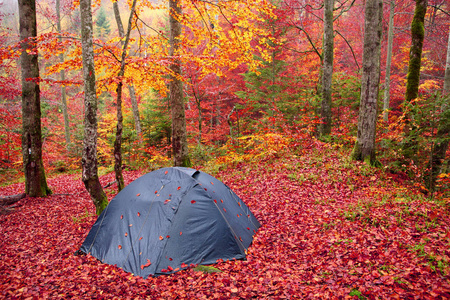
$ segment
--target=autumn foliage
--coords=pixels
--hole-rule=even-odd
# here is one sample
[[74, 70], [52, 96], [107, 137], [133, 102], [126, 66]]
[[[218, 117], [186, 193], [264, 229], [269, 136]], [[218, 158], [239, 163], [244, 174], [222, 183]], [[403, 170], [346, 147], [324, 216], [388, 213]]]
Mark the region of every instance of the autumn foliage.
[[[89, 256], [74, 256], [96, 218], [93, 205], [78, 175], [63, 175], [49, 179], [49, 184], [54, 192], [52, 196], [41, 199], [26, 198], [19, 202], [12, 213], [0, 216], [0, 226], [3, 233], [0, 272], [1, 297], [6, 298], [46, 297], [51, 298], [142, 298], [149, 297], [153, 299], [198, 298], [222, 299], [227, 298], [359, 298], [446, 298], [450, 296], [448, 244], [450, 240], [448, 224], [449, 199], [438, 201], [428, 200], [421, 192], [419, 187], [411, 186], [404, 175], [388, 173], [361, 163], [349, 164], [344, 157], [345, 152], [338, 146], [331, 146], [310, 138], [304, 138], [300, 144], [284, 140], [287, 144], [281, 154], [269, 151], [264, 155], [243, 156], [241, 161], [222, 168], [216, 175], [236, 192], [249, 206], [263, 226], [255, 236], [245, 261], [225, 261], [213, 266], [222, 272], [204, 273], [191, 268], [171, 275], [143, 280], [112, 266], [104, 264]], [[1, 188], [0, 193], [19, 193], [23, 188], [21, 183]], [[142, 173], [127, 171], [123, 174], [127, 184]], [[101, 177], [102, 185], [113, 180], [113, 173]], [[106, 190], [110, 199], [115, 193], [111, 187]], [[264, 140], [277, 138], [268, 134]], [[255, 138], [246, 144], [259, 141]]]

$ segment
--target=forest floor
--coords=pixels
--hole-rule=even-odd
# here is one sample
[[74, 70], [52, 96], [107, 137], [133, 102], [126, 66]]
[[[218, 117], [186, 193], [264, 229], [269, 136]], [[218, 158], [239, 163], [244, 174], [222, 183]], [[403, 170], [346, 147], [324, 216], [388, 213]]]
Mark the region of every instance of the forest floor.
[[[228, 185], [242, 198], [262, 224], [255, 236], [245, 261], [222, 262], [214, 265], [223, 272], [209, 274], [189, 269], [171, 275], [142, 279], [113, 266], [104, 264], [89, 256], [74, 256], [96, 219], [94, 207], [82, 183], [80, 174], [62, 175], [47, 179], [54, 195], [44, 198], [23, 198], [11, 214], [0, 216], [0, 298], [7, 299], [47, 298], [52, 299], [216, 299], [293, 299], [302, 298], [333, 299], [450, 299], [450, 199], [429, 199], [402, 176], [390, 174], [382, 168], [372, 168], [362, 163], [348, 163], [346, 151], [311, 140], [309, 145], [300, 151], [269, 155], [262, 159], [245, 161], [221, 168], [213, 175]], [[23, 183], [0, 187], [0, 195], [23, 193]], [[128, 171], [124, 173], [127, 184], [143, 174], [137, 171]], [[103, 185], [114, 180], [113, 173], [100, 177]], [[116, 185], [106, 189], [110, 199], [114, 196]]]

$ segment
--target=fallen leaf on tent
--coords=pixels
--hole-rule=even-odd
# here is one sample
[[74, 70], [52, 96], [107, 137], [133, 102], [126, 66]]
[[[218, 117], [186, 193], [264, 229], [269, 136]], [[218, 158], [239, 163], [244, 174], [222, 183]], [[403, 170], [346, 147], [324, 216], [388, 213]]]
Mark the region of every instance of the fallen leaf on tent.
[[118, 245], [118, 249], [122, 249], [122, 246], [120, 245]]
[[223, 199], [220, 199], [221, 203], [225, 202], [223, 200]]
[[170, 238], [170, 235], [167, 235], [166, 238]]
[[168, 266], [168, 271], [173, 271], [173, 268], [170, 266]]
[[166, 199], [164, 202], [164, 204], [166, 204], [171, 201], [170, 199]]
[[135, 195], [139, 197], [140, 195], [140, 193], [137, 193], [139, 194]]
[[197, 202], [195, 200], [191, 200], [192, 205], [193, 204]]
[[138, 218], [140, 216], [140, 212], [138, 212], [137, 214]]
[[216, 203], [217, 203], [217, 200], [216, 199], [212, 200]]
[[127, 231], [126, 233], [125, 231], [125, 237], [129, 236], [128, 235]]
[[122, 214], [120, 218], [123, 219], [123, 215]]
[[189, 266], [188, 265], [184, 263], [182, 263], [181, 266], [181, 268], [185, 268]]
[[222, 209], [226, 212], [227, 211], [226, 208], [224, 208]]
[[168, 174], [168, 171], [166, 169], [165, 174]]
[[155, 194], [159, 193], [157, 192], [159, 191], [155, 191]]
[[215, 185], [213, 184], [215, 183], [211, 182], [210, 181], [211, 185]]
[[140, 237], [139, 240], [142, 240], [143, 238], [144, 237]]
[[147, 258], [147, 263], [145, 265], [141, 265], [141, 269], [145, 269], [143, 268], [150, 266], [151, 264], [150, 260], [148, 259]]
[[182, 189], [181, 188], [180, 185], [177, 189], [178, 190]]
[[180, 230], [180, 235], [182, 235], [182, 232]]
[[160, 238], [158, 239], [163, 240], [163, 237], [161, 236], [158, 237]]

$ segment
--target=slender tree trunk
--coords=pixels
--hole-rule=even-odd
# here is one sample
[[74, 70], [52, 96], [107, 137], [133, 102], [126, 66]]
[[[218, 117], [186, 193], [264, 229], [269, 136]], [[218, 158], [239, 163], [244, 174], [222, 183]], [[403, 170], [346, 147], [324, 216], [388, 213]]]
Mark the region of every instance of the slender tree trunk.
[[[418, 97], [420, 78], [420, 74], [422, 51], [425, 32], [424, 27], [424, 22], [427, 6], [427, 0], [416, 0], [416, 5], [413, 19], [411, 25], [411, 35], [412, 41], [410, 51], [410, 56], [407, 77], [405, 99], [405, 103], [409, 103]], [[414, 129], [410, 119], [412, 116], [407, 116], [405, 120], [404, 135], [405, 133], [405, 142], [403, 146], [403, 155], [407, 160], [412, 158], [417, 151], [417, 143], [414, 134]]]
[[361, 92], [357, 139], [351, 155], [351, 159], [358, 160], [369, 162], [372, 166], [378, 164], [376, 159], [375, 150], [375, 142], [377, 115], [377, 102], [379, 89], [380, 73], [381, 40], [382, 34], [382, 0], [366, 0], [365, 13], [365, 22], [363, 60], [363, 70], [361, 86]]
[[389, 116], [388, 110], [390, 106], [390, 81], [391, 67], [392, 55], [393, 41], [393, 37], [395, 5], [395, 1], [391, 0], [390, 4], [389, 25], [388, 38], [386, 66], [385, 85], [384, 97], [383, 106], [383, 120], [388, 123], [388, 114]]
[[[61, 87], [61, 99], [64, 122], [65, 135], [66, 145], [67, 150], [70, 150], [71, 139], [70, 138], [70, 129], [67, 104], [66, 91], [66, 86], [63, 84]], [[57, 31], [60, 35], [62, 31], [61, 28], [60, 5], [60, 0], [56, 0], [56, 5], [57, 27]], [[65, 70], [61, 70], [60, 73], [60, 80], [64, 82], [65, 80]], [[64, 63], [64, 55], [62, 52], [59, 56], [59, 59], [60, 63]], [[60, 36], [59, 40], [61, 41], [62, 39]]]
[[183, 91], [183, 84], [179, 77], [182, 75], [181, 62], [180, 58], [177, 57], [178, 51], [180, 47], [178, 39], [181, 37], [181, 24], [176, 18], [182, 14], [181, 7], [178, 0], [169, 0], [169, 4], [170, 14], [169, 18], [170, 30], [170, 47], [169, 54], [172, 58], [172, 62], [170, 68], [173, 74], [170, 75], [170, 82], [169, 84], [172, 121], [172, 147], [174, 163], [174, 166], [182, 166], [187, 167], [191, 166], [188, 150], [186, 127], [185, 110]]
[[436, 140], [433, 147], [431, 158], [428, 165], [429, 173], [425, 178], [425, 184], [432, 193], [436, 188], [436, 181], [437, 177], [441, 171], [442, 164], [445, 159], [445, 155], [448, 149], [450, 138], [450, 109], [449, 105], [450, 91], [450, 28], [449, 30], [445, 75], [444, 76], [443, 96], [445, 100], [442, 108], [442, 112], [438, 127], [438, 131], [436, 136]]
[[[39, 74], [38, 55], [35, 51], [33, 38], [37, 36], [36, 11], [36, 5], [35, 0], [19, 0], [19, 13], [20, 31], [21, 47], [22, 51], [20, 61], [21, 65], [22, 95], [22, 145], [23, 165], [25, 177], [25, 193], [33, 197], [42, 197], [51, 194], [51, 190], [48, 188], [42, 157], [41, 119]], [[33, 50], [32, 53], [27, 53], [27, 50]]]
[[[128, 87], [130, 95], [131, 102], [134, 121], [135, 125], [135, 129], [138, 139], [140, 139], [141, 133], [142, 132], [140, 119], [138, 103], [137, 100], [134, 86], [130, 84]], [[123, 26], [120, 15], [120, 13], [117, 0], [113, 3], [113, 9], [120, 37], [124, 37], [125, 36], [125, 32]]]
[[124, 180], [122, 172], [122, 153], [121, 149], [122, 141], [123, 124], [122, 103], [122, 92], [123, 84], [122, 80], [125, 73], [127, 50], [129, 42], [132, 24], [132, 21], [135, 10], [137, 0], [134, 0], [132, 6], [128, 23], [128, 27], [127, 31], [123, 45], [121, 60], [121, 65], [118, 76], [119, 80], [117, 91], [117, 118], [116, 137], [114, 145], [114, 153], [115, 163], [114, 167], [116, 180], [118, 184], [118, 191], [120, 192], [124, 187]]
[[97, 150], [97, 129], [98, 125], [97, 116], [98, 103], [97, 102], [93, 42], [93, 28], [91, 6], [91, 0], [80, 0], [81, 31], [82, 41], [82, 51], [83, 73], [85, 97], [84, 102], [84, 133], [82, 163], [82, 180], [94, 203], [97, 215], [101, 213], [108, 204], [107, 196], [104, 192], [99, 180], [98, 173]]
[[322, 137], [330, 134], [332, 126], [332, 113], [331, 109], [332, 103], [332, 89], [331, 91], [333, 68], [334, 39], [333, 20], [333, 16], [334, 0], [324, 0], [324, 26], [323, 47], [323, 51], [322, 55], [323, 59], [322, 74], [322, 87], [321, 92], [322, 96], [321, 111], [321, 119], [322, 123], [320, 124], [319, 133]]

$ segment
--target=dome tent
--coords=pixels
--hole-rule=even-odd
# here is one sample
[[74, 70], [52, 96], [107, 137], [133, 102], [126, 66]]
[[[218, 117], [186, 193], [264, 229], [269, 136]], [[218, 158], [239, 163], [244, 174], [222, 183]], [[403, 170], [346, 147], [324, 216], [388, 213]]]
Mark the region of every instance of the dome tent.
[[194, 264], [213, 264], [218, 260], [243, 259], [256, 231], [260, 226], [259, 222], [240, 198], [227, 186], [212, 176], [194, 169], [178, 167], [158, 169], [140, 177], [127, 186], [113, 198], [94, 224], [79, 251], [90, 254], [105, 263], [118, 266], [126, 271], [145, 278], [152, 275], [170, 274]]

